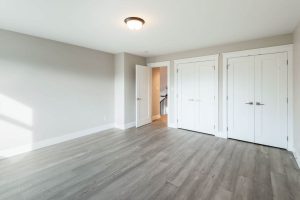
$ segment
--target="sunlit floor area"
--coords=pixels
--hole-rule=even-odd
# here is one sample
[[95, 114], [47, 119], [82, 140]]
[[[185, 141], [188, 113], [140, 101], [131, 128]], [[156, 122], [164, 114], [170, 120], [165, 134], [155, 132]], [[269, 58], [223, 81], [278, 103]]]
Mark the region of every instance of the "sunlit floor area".
[[157, 124], [160, 123], [162, 125], [163, 125], [167, 126], [168, 122], [168, 115], [160, 115], [162, 116], [158, 119], [153, 121]]
[[150, 199], [220, 199], [224, 200], [229, 199], [260, 199], [264, 200], [271, 199], [286, 200], [300, 198], [300, 172], [292, 155], [287, 151], [279, 149], [231, 140], [222, 139], [212, 136], [176, 129], [167, 128], [164, 122], [159, 120], [151, 124], [137, 129], [133, 128], [123, 131], [114, 129], [42, 149], [0, 161], [0, 199], [10, 199], [17, 200], [26, 199], [35, 200], [56, 199], [85, 200], [92, 199], [96, 200], [133, 199], [143, 200]]

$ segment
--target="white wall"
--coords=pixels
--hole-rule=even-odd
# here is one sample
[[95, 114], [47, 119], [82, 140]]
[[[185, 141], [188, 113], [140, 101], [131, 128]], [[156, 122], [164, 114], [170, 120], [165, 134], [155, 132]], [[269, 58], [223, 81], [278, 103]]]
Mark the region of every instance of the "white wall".
[[136, 95], [136, 75], [135, 68], [136, 70], [136, 65], [141, 65], [145, 66], [146, 64], [146, 59], [143, 57], [138, 56], [126, 53], [124, 54], [125, 72], [125, 123], [131, 123], [135, 122], [136, 116], [136, 107], [135, 103]]
[[[166, 61], [171, 61], [170, 74], [170, 85], [167, 87], [170, 87], [170, 100], [168, 103], [169, 112], [169, 116], [170, 123], [175, 123], [174, 110], [175, 105], [174, 104], [174, 95], [175, 91], [174, 84], [174, 60], [179, 59], [197, 57], [218, 54], [229, 52], [260, 48], [290, 44], [294, 43], [293, 42], [293, 34], [288, 34], [266, 38], [235, 43], [205, 48], [192, 50], [170, 54], [154, 57], [147, 58], [147, 63], [152, 63]], [[222, 96], [222, 70], [223, 66], [222, 61], [222, 54], [219, 58], [219, 131], [222, 131], [222, 101], [223, 103]]]
[[115, 126], [119, 128], [122, 128], [125, 123], [125, 85], [124, 83], [125, 81], [124, 57], [124, 53], [118, 53], [120, 54], [116, 54], [114, 59], [115, 69], [114, 80], [115, 78], [115, 85], [114, 89], [115, 99], [114, 98], [115, 104], [115, 114], [114, 112], [115, 118]]
[[114, 56], [110, 54], [48, 40], [38, 38], [2, 30], [0, 30], [0, 152], [5, 149], [13, 148], [24, 145], [35, 143], [49, 139], [63, 136], [68, 134], [114, 123]]
[[300, 165], [300, 163], [300, 114], [300, 23], [294, 33], [294, 148], [298, 155], [298, 161]]
[[115, 104], [115, 111], [116, 127], [123, 129], [133, 126], [135, 122], [136, 115], [135, 100], [136, 96], [135, 87], [136, 87], [135, 68], [136, 65], [145, 65], [147, 60], [143, 57], [138, 56], [126, 53], [120, 53], [115, 56], [115, 76], [116, 74], [115, 81], [115, 97], [116, 95]]

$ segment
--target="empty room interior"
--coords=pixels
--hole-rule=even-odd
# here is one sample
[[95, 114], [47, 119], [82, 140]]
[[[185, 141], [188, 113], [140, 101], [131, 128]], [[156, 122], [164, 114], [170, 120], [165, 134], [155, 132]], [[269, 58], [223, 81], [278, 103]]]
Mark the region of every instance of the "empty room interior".
[[230, 0], [226, 1], [212, 0], [97, 0], [52, 0], [47, 1], [25, 0], [0, 0], [0, 200], [274, 200], [300, 200], [300, 0]]

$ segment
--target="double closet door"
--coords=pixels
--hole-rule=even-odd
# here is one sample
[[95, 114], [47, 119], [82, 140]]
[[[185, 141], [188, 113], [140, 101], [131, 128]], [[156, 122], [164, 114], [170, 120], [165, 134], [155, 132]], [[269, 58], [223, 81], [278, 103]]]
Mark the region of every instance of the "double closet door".
[[178, 127], [184, 129], [205, 133], [210, 134], [214, 134], [215, 124], [215, 112], [214, 108], [215, 98], [215, 61], [204, 61], [202, 62], [195, 62], [179, 64], [177, 67], [178, 71], [177, 83], [178, 101]]
[[233, 58], [228, 59], [228, 125], [228, 137], [235, 139], [283, 148], [287, 148], [287, 134], [288, 112], [288, 104], [287, 100], [288, 92], [288, 65], [287, 63], [288, 57], [287, 53], [274, 53], [276, 54], [271, 54]]

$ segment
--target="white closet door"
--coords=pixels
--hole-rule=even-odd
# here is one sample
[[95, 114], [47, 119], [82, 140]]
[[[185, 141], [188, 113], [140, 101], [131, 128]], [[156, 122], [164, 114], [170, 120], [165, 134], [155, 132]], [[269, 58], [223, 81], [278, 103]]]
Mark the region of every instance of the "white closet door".
[[195, 130], [195, 120], [196, 122], [195, 115], [195, 85], [196, 87], [195, 80], [195, 63], [187, 63], [185, 64], [180, 64], [178, 67], [179, 72], [178, 75], [178, 124], [179, 128], [181, 128], [189, 130]]
[[202, 62], [196, 62], [180, 64], [178, 66], [179, 71], [178, 76], [178, 124], [179, 128], [210, 134], [214, 134], [215, 118], [215, 109], [214, 105], [215, 101], [214, 97], [215, 93], [215, 67], [214, 69], [215, 61], [204, 61]]
[[228, 120], [228, 137], [231, 138], [245, 141], [254, 142], [254, 56], [249, 56], [247, 57], [242, 57], [229, 59], [228, 62], [229, 66], [228, 71]]
[[150, 102], [152, 83], [151, 85], [152, 75], [152, 71], [150, 67], [144, 66], [136, 65], [136, 127], [139, 127], [149, 123], [151, 123], [151, 106]]
[[255, 61], [255, 96], [256, 100], [255, 117], [255, 142], [257, 143], [283, 148], [287, 148], [287, 111], [287, 92], [288, 82], [287, 53], [279, 53], [277, 54], [272, 54], [256, 56]]
[[215, 66], [214, 68], [215, 62], [213, 61], [206, 61], [204, 62], [200, 62], [196, 63], [196, 85], [195, 89], [197, 90], [195, 94], [196, 94], [195, 105], [196, 103], [196, 115], [195, 119], [197, 119], [196, 125], [196, 131], [209, 134], [214, 134], [214, 129], [215, 123], [214, 125], [215, 116], [214, 105], [215, 101], [214, 97], [215, 87]]

